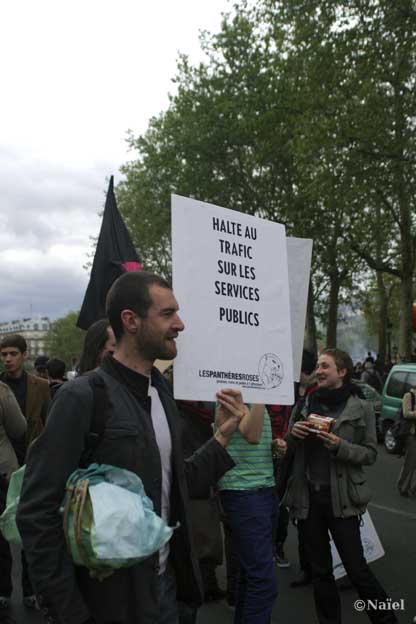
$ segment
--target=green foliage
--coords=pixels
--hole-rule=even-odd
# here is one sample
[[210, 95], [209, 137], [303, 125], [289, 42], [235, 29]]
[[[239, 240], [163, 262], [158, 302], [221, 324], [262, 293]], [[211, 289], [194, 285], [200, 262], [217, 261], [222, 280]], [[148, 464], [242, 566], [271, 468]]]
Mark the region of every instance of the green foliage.
[[82, 351], [85, 334], [85, 331], [76, 326], [76, 322], [78, 318], [78, 312], [71, 312], [64, 317], [54, 321], [47, 335], [47, 352], [50, 357], [56, 357], [62, 359], [66, 364], [68, 370], [72, 369], [73, 359], [78, 358]]
[[[147, 132], [140, 137], [129, 136], [129, 144], [137, 158], [121, 167], [126, 179], [116, 189], [120, 208], [146, 266], [166, 275], [170, 273], [170, 194], [176, 193], [284, 223], [288, 234], [314, 239], [313, 269], [314, 305], [327, 328], [327, 341], [335, 345], [339, 305], [352, 302], [358, 291], [365, 289], [375, 270], [378, 274], [377, 288], [384, 289], [380, 275], [389, 274], [400, 280], [402, 348], [407, 350], [416, 254], [415, 123], [416, 12], [411, 0], [334, 0], [260, 0], [255, 6], [242, 0], [224, 17], [219, 33], [202, 35], [201, 44], [207, 60], [194, 67], [184, 55], [179, 59], [175, 81], [176, 92], [167, 110], [151, 120]], [[377, 324], [386, 324], [385, 304]]]
[[[305, 109], [306, 143], [305, 164], [321, 198], [340, 200], [343, 207], [343, 238], [352, 251], [369, 267], [378, 272], [397, 276], [400, 281], [400, 349], [403, 356], [410, 355], [412, 334], [411, 327], [412, 280], [415, 270], [416, 251], [415, 160], [415, 124], [416, 102], [414, 93], [416, 50], [416, 10], [412, 0], [399, 0], [393, 3], [383, 0], [332, 2], [293, 0], [284, 4], [285, 19], [291, 23], [290, 35], [293, 46], [300, 46], [303, 54], [304, 79], [313, 104]], [[333, 192], [325, 191], [325, 185], [333, 182]], [[279, 3], [269, 2], [269, 11], [273, 10]], [[382, 280], [378, 279], [378, 288], [382, 288]]]

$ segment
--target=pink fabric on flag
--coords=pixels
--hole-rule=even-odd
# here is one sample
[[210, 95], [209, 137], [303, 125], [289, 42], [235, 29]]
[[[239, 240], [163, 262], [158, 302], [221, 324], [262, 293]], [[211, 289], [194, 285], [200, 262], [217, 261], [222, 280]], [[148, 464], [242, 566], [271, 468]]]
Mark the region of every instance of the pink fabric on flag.
[[128, 272], [139, 271], [141, 271], [141, 264], [136, 262], [130, 261], [129, 261], [122, 264], [123, 268]]

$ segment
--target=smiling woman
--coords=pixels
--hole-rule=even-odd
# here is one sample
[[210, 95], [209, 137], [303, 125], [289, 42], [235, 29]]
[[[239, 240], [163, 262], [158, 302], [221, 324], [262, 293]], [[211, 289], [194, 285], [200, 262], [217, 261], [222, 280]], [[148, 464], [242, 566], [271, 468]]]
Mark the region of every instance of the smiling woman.
[[[338, 349], [324, 349], [319, 356], [316, 376], [318, 386], [296, 405], [292, 414], [290, 431], [286, 439], [288, 447], [287, 455], [293, 459], [293, 470], [283, 502], [290, 510], [292, 516], [297, 519], [311, 570], [314, 587], [315, 606], [319, 622], [334, 623], [341, 621], [341, 605], [334, 579], [329, 538], [330, 531], [350, 580], [367, 605], [371, 600], [380, 604], [389, 600], [384, 590], [369, 568], [364, 557], [360, 533], [360, 517], [365, 511], [371, 496], [362, 467], [376, 462], [377, 446], [374, 411], [371, 404], [361, 397], [361, 391], [351, 383], [353, 368], [352, 360], [348, 354]], [[317, 431], [310, 426], [307, 419], [312, 415], [333, 419], [330, 431]], [[392, 624], [398, 622], [394, 613], [371, 611], [371, 621], [380, 624]]]

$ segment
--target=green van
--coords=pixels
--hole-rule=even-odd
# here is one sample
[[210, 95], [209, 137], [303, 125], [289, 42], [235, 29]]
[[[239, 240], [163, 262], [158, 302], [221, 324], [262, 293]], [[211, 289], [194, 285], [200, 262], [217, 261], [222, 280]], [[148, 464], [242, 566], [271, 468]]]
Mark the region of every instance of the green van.
[[416, 363], [396, 364], [391, 370], [386, 380], [382, 394], [382, 400], [381, 413], [378, 422], [378, 432], [385, 445], [386, 450], [390, 453], [396, 453], [395, 441], [390, 431], [391, 427], [396, 420], [401, 403], [403, 395], [410, 390], [411, 387], [416, 385]]

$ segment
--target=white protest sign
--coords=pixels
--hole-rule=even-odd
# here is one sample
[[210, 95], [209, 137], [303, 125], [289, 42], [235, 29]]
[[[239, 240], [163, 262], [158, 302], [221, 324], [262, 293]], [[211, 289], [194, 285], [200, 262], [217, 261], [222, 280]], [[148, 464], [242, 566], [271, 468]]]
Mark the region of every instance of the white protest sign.
[[[385, 552], [368, 511], [362, 516], [363, 526], [360, 527], [361, 539], [365, 558], [368, 564], [384, 556]], [[332, 539], [331, 541], [331, 549], [333, 564], [333, 571], [335, 579], [341, 578], [347, 574], [343, 565], [339, 554]]]
[[293, 371], [294, 381], [300, 380], [303, 347], [308, 294], [313, 241], [310, 239], [304, 239], [288, 237], [287, 242], [289, 286], [291, 319], [293, 363]]
[[178, 337], [178, 354], [174, 366], [174, 390], [176, 399], [214, 401], [217, 390], [228, 387], [241, 388], [246, 403], [293, 404], [293, 372], [287, 258], [285, 230], [282, 225], [210, 204], [172, 195], [172, 238], [173, 288], [180, 307], [180, 314], [185, 324], [185, 331]]

